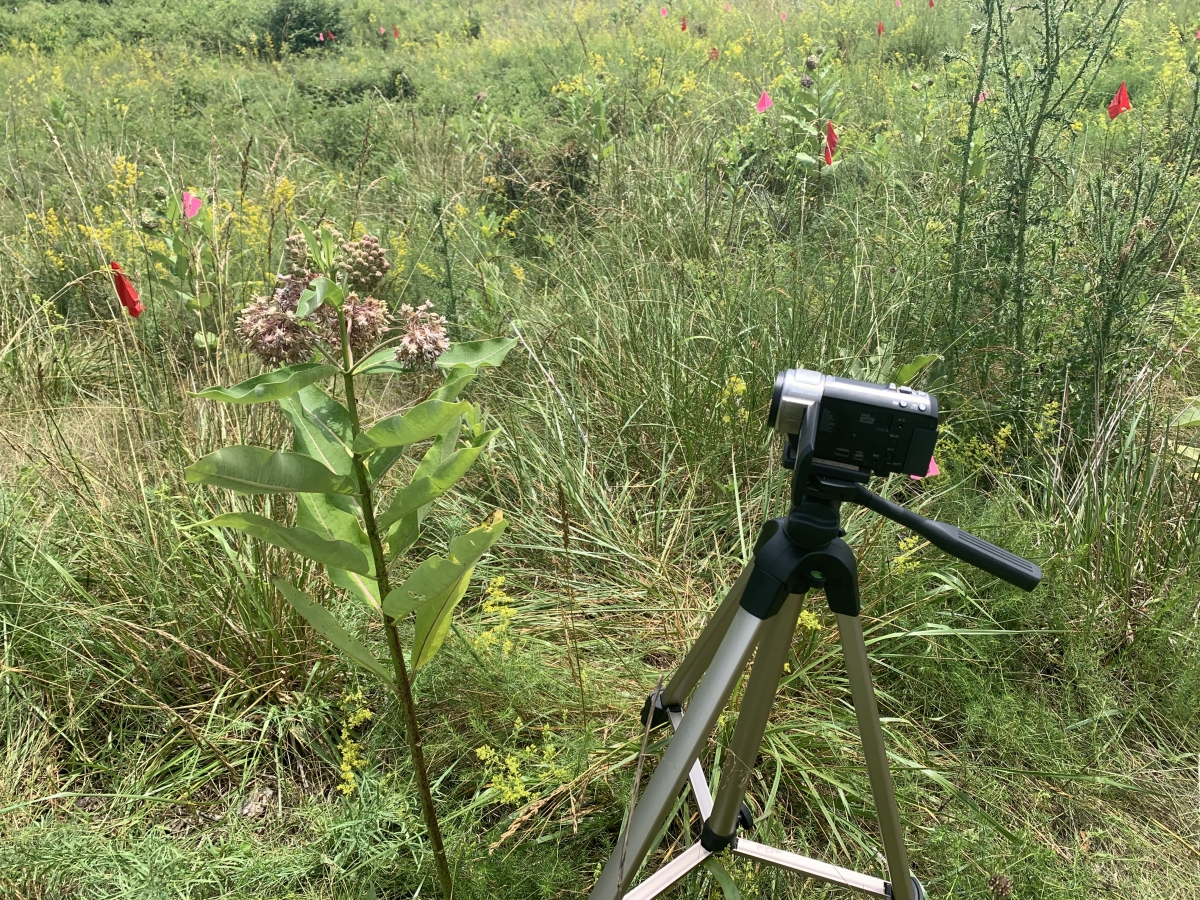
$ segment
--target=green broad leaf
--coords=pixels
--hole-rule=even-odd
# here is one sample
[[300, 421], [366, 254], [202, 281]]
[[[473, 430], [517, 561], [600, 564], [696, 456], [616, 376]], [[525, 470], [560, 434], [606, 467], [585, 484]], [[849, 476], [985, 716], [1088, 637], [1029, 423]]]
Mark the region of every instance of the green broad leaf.
[[306, 593], [278, 578], [273, 578], [272, 582], [289, 603], [315, 630], [357, 664], [380, 678], [387, 684], [394, 687], [392, 676], [374, 656], [369, 649], [345, 630], [332, 614]]
[[379, 481], [399, 459], [405, 455], [405, 447], [399, 446], [376, 452], [369, 457], [366, 464], [369, 480], [373, 484]]
[[1200, 398], [1197, 398], [1174, 418], [1171, 423], [1174, 427], [1187, 428], [1194, 427], [1200, 424]]
[[454, 365], [447, 373], [445, 383], [433, 393], [432, 398], [451, 402], [456, 401], [462, 391], [476, 376], [476, 368], [463, 364]]
[[397, 363], [393, 347], [385, 347], [374, 352], [356, 363], [352, 370], [353, 375], [382, 374], [404, 372], [409, 372]]
[[407, 552], [415, 543], [420, 533], [420, 526], [422, 517], [420, 509], [399, 520], [387, 531], [386, 538], [389, 554], [389, 559], [393, 559]]
[[291, 550], [319, 563], [365, 575], [370, 574], [370, 567], [366, 555], [357, 546], [341, 540], [330, 540], [307, 528], [301, 527], [288, 528], [264, 516], [251, 513], [238, 512], [224, 514], [199, 523], [192, 527], [207, 526], [231, 528], [270, 544]]
[[229, 388], [214, 386], [190, 395], [194, 397], [236, 404], [246, 404], [281, 400], [294, 394], [314, 383], [337, 373], [337, 368], [331, 365], [318, 363], [304, 363], [279, 369], [256, 376]]
[[417, 478], [397, 493], [388, 507], [378, 519], [380, 527], [387, 528], [397, 521], [415, 512], [452, 488], [467, 472], [485, 448], [485, 443], [478, 446], [465, 448], [456, 451], [429, 475]]
[[923, 371], [930, 365], [942, 357], [937, 354], [921, 354], [909, 363], [898, 368], [893, 375], [892, 380], [896, 385], [908, 385]]
[[367, 558], [369, 571], [367, 575], [327, 566], [327, 572], [333, 584], [345, 590], [367, 608], [377, 612], [380, 607], [380, 597], [367, 537], [360, 524], [359, 517], [352, 498], [343, 495], [327, 494], [299, 494], [297, 498], [297, 524], [313, 531], [329, 540], [343, 541], [359, 548]]
[[240, 445], [223, 448], [202, 458], [185, 469], [186, 483], [202, 483], [250, 494], [297, 493], [321, 493], [352, 494], [357, 489], [353, 479], [333, 472], [316, 460], [302, 454], [270, 450], [260, 447]]
[[450, 553], [444, 558], [434, 556], [424, 561], [402, 585], [390, 592], [384, 603], [384, 611], [409, 609], [417, 601], [414, 639], [410, 656], [414, 673], [431, 660], [441, 646], [448, 631], [453, 611], [464, 595], [475, 564], [499, 537], [507, 523], [497, 514], [493, 521], [457, 537], [451, 543]]
[[470, 404], [465, 401], [454, 403], [430, 399], [419, 404], [404, 414], [386, 418], [357, 436], [352, 447], [355, 453], [366, 454], [383, 448], [405, 446], [433, 437], [449, 428], [455, 419], [466, 411]]
[[704, 860], [703, 865], [715, 879], [722, 890], [725, 900], [742, 900], [742, 896], [736, 884], [722, 863], [713, 855]]
[[304, 319], [324, 303], [334, 308], [340, 309], [344, 301], [344, 292], [337, 284], [327, 277], [322, 276], [312, 281], [308, 289], [302, 295], [297, 311], [297, 316]]
[[498, 338], [487, 340], [452, 344], [437, 360], [435, 365], [440, 368], [451, 369], [461, 364], [476, 369], [483, 366], [499, 366], [509, 352], [517, 343], [516, 338]]
[[317, 460], [339, 475], [352, 476], [353, 468], [349, 444], [352, 427], [350, 416], [343, 406], [318, 387], [309, 386], [292, 396], [279, 401], [279, 406], [292, 425], [295, 450]]

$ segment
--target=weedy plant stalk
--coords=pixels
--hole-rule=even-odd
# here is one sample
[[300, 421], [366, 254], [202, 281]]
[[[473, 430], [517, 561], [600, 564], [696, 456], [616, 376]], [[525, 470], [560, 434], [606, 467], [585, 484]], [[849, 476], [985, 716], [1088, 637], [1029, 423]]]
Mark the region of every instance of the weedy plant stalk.
[[[391, 319], [380, 301], [354, 293], [377, 288], [388, 268], [377, 240], [368, 236], [339, 246], [332, 230], [324, 228], [288, 239], [293, 272], [283, 277], [273, 299], [259, 298], [244, 311], [238, 329], [250, 347], [269, 363], [293, 362], [230, 387], [212, 386], [194, 396], [234, 404], [277, 402], [293, 427], [293, 451], [234, 445], [209, 453], [186, 469], [186, 480], [253, 495], [295, 494], [297, 505], [296, 525], [290, 527], [253, 512], [231, 511], [196, 525], [234, 529], [325, 566], [330, 580], [382, 621], [391, 667], [341, 625], [333, 613], [308, 593], [280, 578], [271, 582], [297, 612], [349, 660], [394, 690], [403, 714], [406, 738], [442, 895], [452, 897], [453, 880], [435, 808], [411, 685], [412, 678], [440, 649], [478, 561], [501, 535], [506, 524], [499, 510], [485, 523], [453, 539], [446, 556], [429, 556], [395, 587], [388, 566], [412, 548], [431, 503], [452, 488], [466, 473], [498, 432], [485, 429], [479, 407], [459, 397], [481, 367], [498, 365], [516, 341], [504, 339], [449, 345], [444, 332], [445, 322], [426, 308], [401, 307], [403, 329], [393, 342], [383, 338]], [[409, 375], [414, 368], [435, 363], [445, 374], [444, 384], [406, 412], [365, 425], [358, 399], [365, 383], [375, 375]], [[381, 489], [385, 477], [406, 450], [430, 442], [408, 482], [385, 501]], [[407, 662], [398, 626], [415, 613], [414, 635]], [[341, 401], [319, 385], [332, 380], [342, 388]]]

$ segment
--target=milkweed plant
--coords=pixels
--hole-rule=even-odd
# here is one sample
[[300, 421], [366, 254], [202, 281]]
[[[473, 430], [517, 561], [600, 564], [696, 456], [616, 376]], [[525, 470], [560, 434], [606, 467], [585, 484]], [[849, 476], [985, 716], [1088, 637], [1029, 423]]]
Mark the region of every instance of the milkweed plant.
[[[451, 540], [446, 554], [426, 557], [400, 578], [391, 574], [414, 545], [429, 507], [463, 477], [498, 433], [484, 428], [479, 407], [459, 396], [482, 367], [499, 365], [516, 341], [503, 339], [450, 344], [443, 320], [429, 306], [402, 306], [396, 319], [372, 293], [387, 274], [388, 264], [377, 239], [368, 235], [345, 243], [331, 226], [305, 229], [287, 241], [287, 273], [280, 276], [272, 296], [254, 299], [237, 322], [238, 335], [271, 370], [231, 387], [212, 386], [193, 396], [231, 404], [276, 402], [292, 426], [291, 450], [242, 445], [225, 447], [205, 456], [186, 468], [186, 481], [253, 495], [294, 494], [297, 500], [294, 526], [252, 512], [230, 511], [197, 525], [233, 529], [324, 566], [331, 582], [381, 620], [390, 662], [384, 664], [370, 647], [348, 632], [325, 606], [295, 585], [276, 577], [271, 581], [296, 612], [353, 664], [370, 673], [395, 692], [404, 716], [406, 738], [443, 897], [452, 896], [452, 881], [432, 796], [411, 686], [412, 677], [438, 653], [476, 564], [501, 535], [506, 525], [501, 513]], [[438, 368], [444, 377], [432, 394], [403, 412], [365, 423], [359, 401], [377, 375], [404, 375], [420, 368]], [[417, 463], [408, 481], [385, 497], [384, 480], [398, 461], [409, 453]], [[406, 657], [400, 633], [401, 622], [413, 616], [413, 638]]]

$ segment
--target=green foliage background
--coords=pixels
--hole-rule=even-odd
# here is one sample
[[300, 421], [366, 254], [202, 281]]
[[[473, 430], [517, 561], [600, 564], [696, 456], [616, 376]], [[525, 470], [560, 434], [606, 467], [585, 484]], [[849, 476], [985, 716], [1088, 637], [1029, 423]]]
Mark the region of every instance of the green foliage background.
[[[989, 70], [976, 140], [966, 146], [986, 19], [983, 4], [852, 1], [807, 4], [698, 2], [659, 10], [627, 3], [336, 4], [337, 41], [303, 49], [270, 26], [302, 3], [23, 3], [0, 14], [5, 153], [0, 178], [0, 606], [0, 894], [22, 897], [404, 897], [431, 892], [432, 872], [396, 715], [298, 619], [269, 579], [293, 579], [324, 602], [333, 595], [319, 577], [252, 541], [184, 529], [223, 510], [181, 477], [187, 464], [229, 442], [283, 447], [288, 423], [273, 412], [194, 402], [186, 393], [257, 374], [231, 329], [238, 309], [273, 284], [286, 236], [321, 217], [380, 236], [394, 263], [381, 297], [455, 312], [461, 339], [519, 336], [519, 347], [468, 392], [504, 430], [456, 495], [425, 524], [429, 552], [500, 507], [511, 526], [460, 607], [450, 639], [414, 684], [461, 897], [580, 896], [613, 842], [631, 788], [641, 698], [679, 659], [740, 568], [762, 517], [781, 513], [787, 490], [764, 424], [774, 372], [795, 364], [884, 382], [921, 355], [936, 355], [918, 379], [942, 399], [941, 478], [880, 486], [892, 496], [1038, 560], [1047, 580], [1028, 597], [954, 562], [868, 514], [849, 515], [849, 537], [862, 557], [866, 624], [916, 868], [931, 896], [989, 897], [988, 878], [1004, 874], [1017, 898], [1184, 897], [1200, 875], [1200, 820], [1195, 800], [1200, 683], [1194, 431], [1173, 421], [1197, 396], [1195, 85], [1197, 10], [1183, 2], [1132, 0], [1122, 9], [1110, 58], [1072, 91], [1072, 115], [1046, 119], [1032, 183], [1022, 183], [1016, 101], [1038, 75], [1038, 11], [1048, 5], [1079, 35], [1116, 2], [1014, 5], [1009, 76]], [[874, 830], [831, 618], [815, 599], [816, 626], [801, 633], [751, 796], [759, 838], [877, 873]], [[201, 195], [213, 218], [203, 311], [186, 307], [154, 260], [155, 189]], [[797, 154], [817, 154], [799, 82], [813, 53], [818, 87], [837, 98], [838, 164], [816, 175]], [[745, 897], [839, 897], [836, 891], [736, 863], [729, 871]], [[148, 311], [131, 323], [101, 273], [115, 259], [134, 275]], [[1019, 292], [1014, 287], [1014, 199], [1032, 208]], [[1135, 108], [1110, 123], [1105, 108], [1123, 80]], [[678, 888], [678, 896], [721, 896], [706, 873]], [[349, 632], [377, 641], [359, 611], [335, 609]], [[365, 759], [349, 795], [336, 789], [348, 758]], [[381, 414], [413, 394], [408, 383], [379, 395]], [[286, 521], [294, 510], [267, 500], [246, 510]], [[676, 819], [661, 850], [681, 847], [687, 829]], [[760, 117], [753, 104], [766, 89], [776, 105]], [[710, 763], [733, 729], [723, 720]]]

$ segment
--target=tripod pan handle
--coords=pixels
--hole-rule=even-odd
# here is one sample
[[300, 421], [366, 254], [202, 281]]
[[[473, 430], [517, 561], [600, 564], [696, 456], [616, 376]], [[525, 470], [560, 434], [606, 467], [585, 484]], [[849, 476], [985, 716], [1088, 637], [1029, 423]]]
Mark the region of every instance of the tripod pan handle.
[[860, 485], [856, 485], [854, 501], [909, 528], [949, 554], [980, 569], [1027, 591], [1032, 591], [1043, 577], [1040, 566], [957, 527], [923, 517], [868, 490]]

